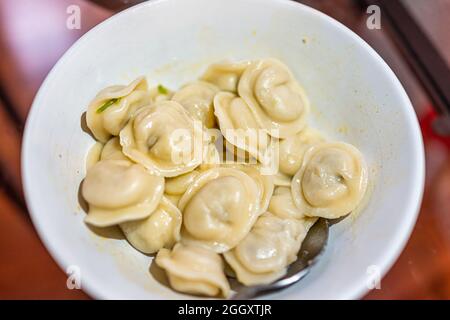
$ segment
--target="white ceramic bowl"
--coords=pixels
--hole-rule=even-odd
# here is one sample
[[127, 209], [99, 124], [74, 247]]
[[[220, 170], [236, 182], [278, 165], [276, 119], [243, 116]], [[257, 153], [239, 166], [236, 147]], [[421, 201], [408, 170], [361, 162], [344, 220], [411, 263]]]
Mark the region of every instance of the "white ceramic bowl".
[[33, 221], [48, 250], [64, 270], [71, 265], [80, 267], [82, 288], [95, 298], [118, 298], [161, 299], [189, 297], [175, 292], [157, 281], [149, 272], [150, 258], [137, 252], [125, 240], [105, 238], [93, 232], [83, 223], [84, 213], [80, 207], [77, 195], [80, 182], [85, 175], [85, 157], [94, 140], [80, 128], [80, 118], [89, 102], [99, 90], [111, 84], [125, 83], [144, 73], [151, 84], [162, 83], [172, 88], [199, 76], [207, 64], [224, 58], [237, 59], [251, 59], [261, 57], [276, 57], [288, 64], [307, 91], [313, 106], [310, 122], [331, 137], [352, 143], [362, 151], [369, 163], [373, 189], [367, 207], [358, 215], [332, 227], [328, 247], [324, 256], [307, 277], [299, 283], [270, 297], [282, 299], [349, 299], [361, 297], [368, 289], [371, 279], [386, 272], [401, 252], [413, 228], [422, 196], [424, 177], [423, 145], [416, 117], [407, 95], [393, 72], [373, 49], [343, 25], [313, 9], [290, 1], [262, 0], [163, 0], [144, 3], [114, 16], [87, 33], [63, 56], [48, 76], [36, 97], [29, 116], [25, 132], [22, 163], [25, 194]]

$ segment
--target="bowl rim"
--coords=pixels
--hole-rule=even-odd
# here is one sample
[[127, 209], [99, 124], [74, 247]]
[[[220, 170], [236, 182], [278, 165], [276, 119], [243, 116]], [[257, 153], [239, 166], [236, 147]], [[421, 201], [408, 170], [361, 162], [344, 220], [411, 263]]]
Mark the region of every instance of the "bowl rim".
[[[401, 254], [411, 235], [419, 213], [424, 190], [425, 176], [425, 164], [424, 145], [417, 117], [408, 95], [395, 74], [389, 66], [375, 50], [364, 40], [350, 29], [335, 19], [318, 10], [303, 4], [289, 0], [258, 0], [257, 5], [264, 5], [270, 3], [271, 5], [288, 6], [296, 10], [302, 10], [307, 14], [317, 17], [348, 35], [352, 40], [363, 48], [384, 70], [394, 85], [394, 89], [403, 102], [398, 106], [404, 109], [407, 120], [411, 126], [410, 132], [413, 143], [413, 150], [416, 160], [414, 171], [414, 187], [409, 196], [408, 203], [403, 220], [403, 225], [395, 235], [392, 241], [393, 245], [388, 248], [378, 257], [381, 277], [385, 276]], [[54, 74], [59, 67], [68, 61], [71, 56], [85, 41], [99, 30], [117, 22], [121, 16], [132, 15], [136, 12], [146, 7], [151, 7], [163, 2], [180, 0], [154, 0], [138, 4], [113, 15], [95, 26], [83, 35], [63, 54], [52, 68], [41, 85], [34, 99], [29, 112], [24, 129], [21, 152], [21, 169], [23, 189], [27, 207], [33, 224], [42, 242], [60, 268], [65, 272], [68, 265], [67, 254], [49, 237], [38, 215], [39, 209], [34, 200], [33, 192], [31, 188], [31, 181], [33, 177], [29, 162], [31, 161], [31, 136], [38, 112], [38, 107], [43, 94], [47, 91]], [[83, 282], [83, 291], [95, 299], [107, 299], [111, 296], [95, 281], [90, 281], [85, 274]], [[370, 291], [365, 284], [356, 283], [352, 286], [348, 286], [339, 299], [358, 299]], [[256, 0], [244, 0], [253, 1], [256, 5]]]

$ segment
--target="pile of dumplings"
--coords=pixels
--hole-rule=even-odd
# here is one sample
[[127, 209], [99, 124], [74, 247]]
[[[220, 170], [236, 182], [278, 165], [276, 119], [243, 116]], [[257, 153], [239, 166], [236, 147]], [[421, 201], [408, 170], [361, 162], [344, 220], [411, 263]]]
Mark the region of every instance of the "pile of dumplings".
[[[288, 266], [295, 261], [306, 234], [319, 217], [334, 219], [347, 215], [360, 204], [367, 188], [368, 172], [363, 156], [354, 146], [341, 142], [328, 141], [316, 130], [306, 125], [310, 105], [304, 91], [286, 65], [274, 58], [233, 63], [225, 62], [210, 65], [200, 80], [187, 84], [174, 93], [161, 85], [150, 89], [143, 76], [126, 85], [111, 86], [100, 91], [88, 107], [85, 120], [93, 136], [103, 146], [95, 163], [89, 166], [82, 187], [82, 194], [89, 207], [85, 222], [96, 227], [119, 226], [132, 246], [145, 254], [156, 254], [155, 263], [165, 271], [171, 286], [178, 291], [196, 295], [229, 297], [231, 290], [226, 276], [236, 277], [239, 282], [248, 286], [272, 283], [285, 275]], [[263, 170], [270, 159], [276, 159], [277, 168], [269, 174]], [[256, 144], [237, 137], [258, 131]], [[225, 139], [226, 148], [217, 148], [217, 137]], [[231, 162], [225, 155], [240, 153], [243, 157], [232, 157]]]

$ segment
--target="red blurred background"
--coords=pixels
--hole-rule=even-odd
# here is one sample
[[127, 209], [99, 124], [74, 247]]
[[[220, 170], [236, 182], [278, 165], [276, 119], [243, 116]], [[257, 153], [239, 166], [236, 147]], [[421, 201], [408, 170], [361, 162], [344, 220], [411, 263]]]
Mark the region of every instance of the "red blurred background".
[[[0, 299], [90, 299], [81, 290], [67, 290], [66, 285], [66, 275], [54, 262], [42, 244], [31, 223], [23, 197], [20, 174], [20, 150], [23, 127], [33, 98], [46, 75], [62, 54], [82, 35], [97, 24], [111, 16], [114, 12], [85, 0], [0, 0], [0, 134], [1, 138], [0, 149]], [[431, 123], [436, 116], [430, 99], [405, 60], [401, 49], [392, 37], [392, 30], [382, 22], [381, 30], [369, 30], [366, 26], [367, 13], [352, 0], [306, 0], [300, 1], [318, 9], [340, 21], [357, 33], [379, 52], [401, 80], [411, 99], [421, 124], [425, 143], [427, 170], [425, 195], [419, 218], [408, 245], [397, 262], [381, 282], [381, 289], [370, 292], [364, 299], [450, 299], [450, 139], [433, 134]], [[450, 0], [402, 0], [405, 5], [442, 55], [450, 66], [450, 28], [447, 20], [450, 15]], [[79, 5], [82, 13], [81, 30], [66, 29], [67, 9], [69, 5]]]

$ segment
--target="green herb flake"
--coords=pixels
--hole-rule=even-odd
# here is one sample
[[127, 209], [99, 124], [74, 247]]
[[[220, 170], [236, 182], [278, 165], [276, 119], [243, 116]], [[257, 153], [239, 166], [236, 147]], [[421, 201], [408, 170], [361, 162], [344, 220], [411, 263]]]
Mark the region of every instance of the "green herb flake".
[[162, 85], [160, 83], [157, 88], [157, 89], [159, 93], [164, 95], [168, 94], [168, 89]]
[[96, 110], [96, 113], [101, 113], [114, 104], [120, 100], [120, 98], [115, 98], [107, 101]]

